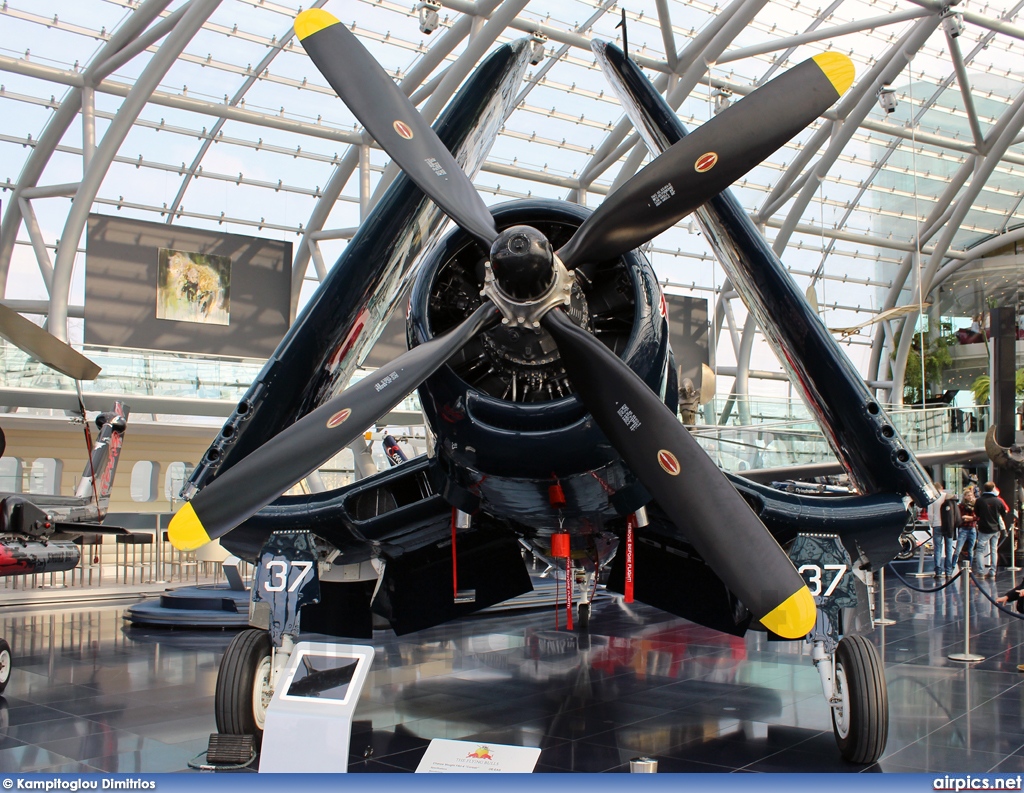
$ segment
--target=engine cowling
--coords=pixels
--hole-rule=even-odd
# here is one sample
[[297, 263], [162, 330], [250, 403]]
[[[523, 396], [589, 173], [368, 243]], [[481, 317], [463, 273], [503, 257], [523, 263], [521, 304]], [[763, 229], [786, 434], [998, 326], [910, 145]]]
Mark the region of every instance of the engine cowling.
[[[575, 395], [562, 365], [557, 347], [544, 329], [505, 323], [479, 336], [422, 385], [420, 395], [425, 415], [435, 435], [435, 452], [448, 478], [447, 498], [467, 511], [482, 507], [541, 528], [558, 520], [592, 519], [596, 514], [611, 516], [635, 509], [649, 499]], [[663, 298], [653, 270], [643, 254], [633, 251], [612, 260], [592, 263], [576, 271], [567, 312], [576, 323], [598, 337], [675, 410], [677, 397]], [[465, 233], [455, 229], [423, 263], [412, 291], [408, 319], [409, 346], [417, 345], [454, 327], [481, 304], [488, 255]], [[492, 208], [499, 232], [521, 224], [539, 230], [556, 250], [567, 241], [590, 211], [568, 202], [525, 199]]]

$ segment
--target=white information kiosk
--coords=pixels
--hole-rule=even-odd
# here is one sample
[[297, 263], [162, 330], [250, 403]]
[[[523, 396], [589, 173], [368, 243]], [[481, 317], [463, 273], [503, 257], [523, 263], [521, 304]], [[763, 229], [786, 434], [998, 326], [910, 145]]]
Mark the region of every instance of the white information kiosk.
[[348, 764], [351, 730], [355, 709], [374, 656], [373, 647], [324, 643], [302, 642], [295, 645], [289, 661], [267, 709], [259, 768], [260, 772], [305, 773], [346, 773]]

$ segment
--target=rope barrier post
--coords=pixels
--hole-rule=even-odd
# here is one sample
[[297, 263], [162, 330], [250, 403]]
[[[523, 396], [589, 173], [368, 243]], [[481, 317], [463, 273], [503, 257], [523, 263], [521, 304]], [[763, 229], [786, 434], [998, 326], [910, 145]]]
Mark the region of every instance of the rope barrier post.
[[962, 576], [964, 580], [963, 592], [964, 612], [964, 652], [948, 654], [947, 658], [953, 661], [968, 663], [974, 663], [984, 660], [986, 657], [970, 652], [970, 589], [971, 577], [970, 562], [966, 560], [962, 563]]
[[1005, 569], [1011, 572], [1017, 572], [1021, 570], [1016, 564], [1017, 531], [1015, 527], [1011, 527], [1009, 534], [1009, 538], [1011, 545], [1011, 565]]
[[878, 609], [879, 617], [873, 620], [873, 624], [877, 626], [886, 626], [895, 624], [894, 620], [885, 617], [885, 565], [879, 569], [877, 578], [878, 596]]
[[924, 572], [925, 556], [925, 548], [926, 542], [922, 542], [919, 548], [919, 562], [918, 571], [915, 573], [911, 573], [907, 574], [907, 577], [912, 578], [924, 578], [929, 577], [933, 574]]

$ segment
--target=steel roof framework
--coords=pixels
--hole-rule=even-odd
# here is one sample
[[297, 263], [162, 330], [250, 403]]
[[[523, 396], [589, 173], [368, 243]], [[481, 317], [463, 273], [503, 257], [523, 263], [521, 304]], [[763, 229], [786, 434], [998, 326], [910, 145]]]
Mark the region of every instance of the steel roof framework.
[[[294, 44], [291, 25], [298, 4], [252, 0], [90, 0], [86, 3], [7, 1], [0, 17], [36, 43], [34, 52], [0, 49], [3, 105], [13, 108], [0, 123], [0, 147], [20, 169], [8, 174], [0, 247], [0, 282], [11, 305], [48, 316], [49, 329], [66, 338], [68, 317], [80, 315], [74, 295], [86, 217], [107, 207], [146, 219], [296, 235], [293, 299], [326, 274], [329, 262], [393, 177], [393, 170]], [[1018, 78], [1024, 29], [1014, 24], [1024, 2], [979, 11], [968, 2], [952, 8], [929, 0], [836, 0], [825, 9], [808, 10], [797, 0], [734, 0], [721, 8], [706, 2], [626, 1], [631, 53], [689, 125], [706, 120], [713, 92], [742, 96], [786, 66], [827, 48], [849, 51], [859, 67], [855, 87], [813, 128], [735, 187], [796, 278], [842, 294], [823, 307], [828, 324], [844, 325], [843, 314], [873, 312], [919, 301], [984, 251], [1021, 238], [1023, 192], [1013, 184], [1024, 165], [1024, 87]], [[528, 34], [545, 47], [545, 60], [529, 75], [515, 112], [476, 181], [485, 196], [547, 195], [587, 203], [615, 189], [638, 169], [648, 155], [597, 74], [589, 48], [590, 36], [614, 39], [621, 5], [613, 0], [442, 0], [443, 28], [417, 40], [415, 8], [390, 2], [315, 0], [349, 22], [429, 119], [437, 115], [465, 77], [495, 43]], [[761, 337], [687, 220], [652, 243], [649, 253], [672, 287], [716, 296], [714, 332], [717, 362], [739, 396], [750, 392], [749, 376], [774, 379], [774, 373], [752, 370], [751, 359]], [[866, 375], [887, 398], [899, 402], [916, 313], [851, 339]], [[11, 282], [12, 263], [35, 262], [35, 294]], [[882, 87], [893, 87], [905, 109], [887, 119], [875, 102]], [[968, 30], [954, 36], [950, 15], [961, 14]], [[147, 176], [145, 183], [128, 178], [131, 167]], [[236, 160], [256, 173], [228, 170]], [[994, 236], [978, 250], [967, 245]]]

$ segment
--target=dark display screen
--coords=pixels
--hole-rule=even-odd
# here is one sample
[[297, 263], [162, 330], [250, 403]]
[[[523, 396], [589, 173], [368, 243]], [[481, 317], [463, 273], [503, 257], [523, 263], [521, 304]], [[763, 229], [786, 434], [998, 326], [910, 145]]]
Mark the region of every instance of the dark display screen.
[[359, 660], [358, 658], [304, 654], [287, 691], [286, 696], [325, 699], [343, 701], [347, 699], [350, 685]]

